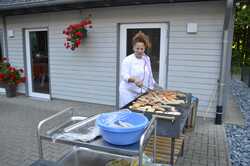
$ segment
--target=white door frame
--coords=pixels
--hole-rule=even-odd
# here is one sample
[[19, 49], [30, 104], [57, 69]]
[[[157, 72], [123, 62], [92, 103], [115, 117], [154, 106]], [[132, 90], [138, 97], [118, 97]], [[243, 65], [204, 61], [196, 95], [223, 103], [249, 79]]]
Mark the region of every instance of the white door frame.
[[[0, 28], [0, 33], [2, 33], [2, 35], [0, 39], [2, 45], [1, 46], [2, 50], [1, 50], [4, 56], [5, 54], [6, 56], [5, 49], [4, 36], [4, 32], [2, 28]], [[5, 93], [5, 91], [6, 93], [5, 88], [0, 87], [0, 93]]]
[[30, 45], [30, 32], [43, 31], [47, 31], [48, 33], [48, 29], [44, 28], [42, 29], [26, 29], [25, 31], [25, 35], [26, 51], [26, 56], [27, 72], [28, 88], [28, 95], [32, 97], [41, 98], [50, 100], [50, 94], [39, 93], [37, 92], [33, 92], [32, 75], [31, 62]]
[[133, 23], [129, 24], [121, 24], [120, 27], [120, 70], [122, 61], [127, 55], [126, 56], [127, 42], [127, 29], [134, 29], [153, 28], [160, 28], [160, 57], [159, 76], [159, 85], [163, 87], [164, 88], [166, 88], [166, 84], [167, 62], [167, 53], [168, 39], [167, 41], [168, 24], [166, 23]]

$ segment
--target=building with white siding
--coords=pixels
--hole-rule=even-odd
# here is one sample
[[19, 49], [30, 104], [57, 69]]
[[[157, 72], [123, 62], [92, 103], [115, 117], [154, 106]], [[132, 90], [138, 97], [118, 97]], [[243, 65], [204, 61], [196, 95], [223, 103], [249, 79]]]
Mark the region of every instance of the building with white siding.
[[[199, 115], [214, 117], [218, 103], [218, 90], [220, 80], [225, 81], [228, 75], [231, 53], [224, 41], [226, 36], [229, 42], [232, 36], [232, 9], [228, 4], [231, 0], [181, 0], [165, 1], [161, 0], [131, 1], [98, 1], [92, 0], [76, 1], [38, 1], [21, 1], [1, 2], [0, 9], [0, 31], [2, 54], [7, 56], [11, 64], [20, 68], [24, 68], [28, 79], [26, 84], [17, 89], [28, 96], [52, 99], [55, 98], [111, 105], [117, 105], [118, 100], [119, 70], [121, 60], [130, 53], [129, 43], [132, 35], [138, 30], [142, 30], [149, 35], [153, 46], [149, 52], [152, 62], [155, 77], [163, 87], [188, 92], [199, 98]], [[92, 15], [93, 28], [88, 31], [88, 37], [75, 51], [67, 50], [64, 46], [65, 36], [61, 33], [68, 25], [79, 22], [88, 14]], [[227, 61], [223, 63], [223, 55], [227, 51]], [[190, 24], [198, 27], [189, 29]], [[221, 74], [222, 70], [226, 75]]]

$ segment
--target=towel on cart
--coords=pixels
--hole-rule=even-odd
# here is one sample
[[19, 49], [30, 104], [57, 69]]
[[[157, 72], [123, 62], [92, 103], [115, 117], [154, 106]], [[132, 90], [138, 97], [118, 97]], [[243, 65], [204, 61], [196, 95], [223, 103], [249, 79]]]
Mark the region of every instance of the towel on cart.
[[53, 142], [56, 142], [56, 140], [61, 139], [69, 141], [74, 141], [89, 142], [95, 139], [100, 136], [100, 132], [98, 127], [92, 126], [88, 128], [88, 132], [84, 133], [76, 132], [68, 132], [56, 133], [52, 135]]

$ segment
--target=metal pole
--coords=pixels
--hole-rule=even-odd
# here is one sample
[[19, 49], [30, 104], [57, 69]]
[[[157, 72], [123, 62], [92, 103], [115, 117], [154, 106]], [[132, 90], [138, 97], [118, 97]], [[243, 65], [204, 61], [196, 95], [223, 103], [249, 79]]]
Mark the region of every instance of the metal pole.
[[39, 134], [38, 133], [37, 131], [37, 135], [38, 147], [39, 159], [42, 160], [44, 159], [43, 154], [42, 141]]
[[171, 152], [170, 161], [170, 165], [173, 166], [174, 164], [174, 155], [175, 143], [175, 139], [173, 136], [171, 139]]
[[156, 153], [156, 148], [157, 150], [156, 145], [157, 137], [156, 139], [157, 129], [157, 118], [155, 121], [154, 137], [153, 138], [153, 163], [157, 162], [156, 161], [156, 156], [157, 154]]

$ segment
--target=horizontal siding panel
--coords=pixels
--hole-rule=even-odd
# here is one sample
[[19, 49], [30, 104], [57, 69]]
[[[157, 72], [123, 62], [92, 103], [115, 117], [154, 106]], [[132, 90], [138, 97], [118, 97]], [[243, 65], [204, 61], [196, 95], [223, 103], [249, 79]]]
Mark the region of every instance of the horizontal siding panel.
[[53, 56], [49, 59], [53, 61], [67, 61], [69, 63], [79, 63], [87, 61], [87, 62], [96, 63], [101, 63], [99, 62], [108, 63], [114, 63], [116, 62], [116, 58], [110, 57], [104, 57], [106, 56], [98, 58], [89, 56], [78, 56], [74, 57], [65, 55], [61, 56]]
[[210, 98], [212, 97], [209, 97], [213, 95], [211, 91], [211, 90], [198, 89], [192, 88], [188, 88], [178, 87], [172, 86], [174, 87], [169, 86], [169, 89], [178, 90], [189, 93], [190, 93], [194, 94], [192, 95], [198, 97], [200, 99], [202, 100], [200, 101], [207, 102], [212, 99]]
[[[116, 51], [116, 48], [114, 47], [106, 46], [108, 47], [100, 46], [100, 44], [97, 44], [97, 47], [94, 42], [91, 47], [90, 44], [90, 43], [86, 45], [85, 46], [83, 42], [83, 46], [82, 44], [78, 49], [85, 49], [82, 51], [86, 52], [84, 51], [88, 52], [90, 51], [99, 50], [104, 52], [111, 51]], [[64, 42], [61, 42], [61, 45], [60, 43], [55, 45], [53, 44], [51, 44], [52, 48], [55, 49], [60, 48], [60, 49], [62, 48], [66, 50], [66, 48], [64, 46]], [[56, 47], [57, 46], [59, 47]]]
[[[209, 88], [212, 94], [212, 91], [215, 91], [215, 88], [217, 88], [217, 82], [209, 83], [201, 83], [195, 82], [191, 84], [188, 82], [189, 83], [176, 81], [172, 80], [169, 80], [168, 88], [170, 88], [170, 89], [174, 87], [176, 88], [176, 87], [180, 88], [184, 87], [182, 88], [198, 87], [195, 89], [206, 89], [208, 90]], [[206, 87], [207, 88], [202, 88], [202, 87]]]
[[[105, 23], [100, 20], [97, 19], [99, 18], [95, 18], [93, 22], [92, 23], [93, 27], [92, 29], [88, 29], [88, 31], [92, 31], [94, 29], [99, 29], [100, 32], [103, 29], [108, 29], [113, 28], [111, 29], [116, 30], [115, 28], [117, 25], [117, 23], [112, 22], [114, 23], [108, 22], [110, 23]], [[51, 24], [49, 29], [53, 32], [58, 33], [58, 31], [60, 29], [62, 30], [60, 31], [59, 32], [62, 33], [63, 32], [63, 28], [64, 30], [69, 24], [68, 25], [67, 20], [63, 20], [62, 22], [57, 21], [52, 24]], [[113, 31], [112, 31], [110, 32], [115, 32]]]
[[[190, 15], [186, 16], [182, 15], [178, 16], [171, 13], [173, 15], [168, 15], [170, 14], [169, 12], [162, 16], [159, 14], [156, 16], [152, 16], [151, 12], [150, 15], [146, 16], [139, 16], [137, 11], [136, 15], [138, 16], [133, 16], [134, 23], [135, 22], [144, 22], [142, 23], [149, 22], [169, 22], [171, 23], [170, 28], [174, 27], [171, 25], [181, 26], [185, 25], [190, 22], [194, 22], [198, 23], [198, 27], [201, 23], [204, 26], [210, 25], [211, 26], [216, 26], [223, 25], [224, 21], [224, 17], [221, 17], [221, 15], [215, 15], [211, 16], [203, 15], [204, 16]], [[131, 16], [130, 18], [126, 17], [122, 18], [116, 17], [107, 16], [102, 18], [98, 18], [101, 16], [94, 15], [97, 17], [93, 20], [93, 29], [95, 28], [97, 24], [100, 25], [104, 24], [106, 26], [112, 26], [116, 27], [118, 23], [131, 23]], [[58, 28], [53, 24], [58, 24], [63, 27], [63, 29], [67, 27], [70, 23], [66, 24], [64, 25], [66, 26], [61, 25], [59, 21], [54, 23], [50, 25], [55, 29], [51, 29], [54, 30]], [[79, 18], [78, 19], [71, 23], [79, 22]], [[71, 21], [73, 20], [69, 20], [65, 19], [64, 21]], [[109, 24], [111, 25], [107, 25], [107, 21]], [[158, 11], [154, 13], [159, 13]], [[59, 31], [62, 32], [62, 29]]]
[[199, 89], [208, 90], [212, 91], [210, 90], [217, 88], [217, 83], [210, 84], [206, 84], [194, 83], [192, 85], [190, 84], [184, 84], [181, 82], [173, 81], [169, 81], [168, 84], [169, 87], [174, 88], [194, 88]]
[[203, 101], [209, 103], [209, 102], [213, 103], [217, 101], [217, 96], [211, 93], [211, 94], [204, 95], [200, 94], [192, 94], [200, 99], [199, 100], [199, 101]]
[[[223, 28], [223, 26], [205, 25], [206, 26], [200, 25], [198, 25], [198, 32], [222, 32]], [[176, 32], [181, 32], [186, 31], [186, 26], [180, 25], [171, 25], [170, 28], [171, 31]]]
[[[20, 42], [21, 43], [17, 42], [8, 42], [8, 44], [12, 47], [7, 49], [9, 49], [9, 51], [10, 51], [14, 49], [23, 49], [23, 44]], [[13, 48], [12, 46], [13, 43]]]
[[[105, 53], [99, 54], [89, 53], [87, 54], [78, 50], [75, 51], [78, 51], [78, 54], [70, 52], [71, 51], [67, 51], [67, 53], [71, 53], [73, 55], [69, 55], [65, 53], [63, 54], [52, 54], [50, 57], [50, 59], [57, 60], [57, 58], [69, 58], [66, 60], [74, 59], [78, 59], [80, 60], [81, 58], [81, 61], [88, 60], [102, 61], [102, 59], [115, 59], [116, 61], [116, 54]], [[79, 49], [81, 49], [80, 47]]]
[[203, 67], [191, 66], [185, 67], [187, 66], [176, 66], [172, 65], [171, 67], [171, 65], [168, 67], [169, 71], [170, 72], [181, 71], [196, 72], [196, 71], [205, 72], [207, 71], [207, 73], [213, 73], [217, 72], [217, 73], [219, 72], [219, 68], [204, 67], [203, 65]]
[[191, 72], [193, 73], [189, 72], [170, 72], [168, 76], [171, 77], [185, 77], [186, 79], [191, 78], [205, 78], [216, 79], [218, 78], [218, 74], [214, 73], [207, 73], [203, 72], [205, 73], [197, 72]]
[[171, 31], [171, 33], [169, 35], [170, 38], [190, 38], [188, 37], [197, 38], [211, 38], [221, 40], [222, 36], [222, 32], [199, 32], [195, 34], [190, 34], [185, 31], [177, 32]]
[[9, 63], [10, 61], [11, 65], [16, 66], [22, 67], [21, 66], [23, 67], [23, 61], [15, 60], [9, 59]]
[[[88, 32], [91, 33], [116, 33], [117, 29], [116, 30], [116, 26], [108, 26], [102, 27], [94, 26], [94, 25], [93, 23], [93, 27], [92, 29], [88, 29]], [[49, 29], [53, 32], [55, 32], [55, 34], [62, 34], [63, 31], [66, 27], [67, 29], [68, 24], [67, 26], [59, 25], [59, 26], [52, 28]]]
[[220, 65], [219, 62], [214, 62], [198, 61], [194, 61], [187, 60], [183, 61], [170, 61], [169, 64], [171, 66], [186, 66], [186, 67], [190, 66], [194, 66], [199, 67], [197, 66], [204, 67], [214, 67], [216, 68]]
[[[96, 32], [90, 31], [88, 33], [88, 38], [93, 37], [116, 37], [117, 34], [116, 31], [110, 32], [100, 32], [102, 31], [98, 32], [100, 31]], [[63, 32], [61, 30], [63, 29], [57, 29], [57, 30], [49, 32], [49, 36], [53, 37], [54, 36], [65, 36], [61, 33]]]
[[[84, 49], [84, 48], [93, 49], [103, 49], [114, 48], [116, 47], [116, 43], [92, 43], [87, 41], [83, 41], [83, 45], [79, 46]], [[53, 42], [53, 40], [51, 46], [53, 46], [55, 48], [61, 48], [63, 47], [64, 49], [64, 41], [60, 42]]]
[[[171, 46], [173, 46], [177, 44], [194, 44], [192, 45], [201, 44], [205, 44], [209, 45], [211, 44], [220, 45], [221, 47], [221, 41], [219, 40], [210, 41], [202, 40], [198, 41], [200, 40], [195, 40], [191, 39], [191, 40], [184, 38], [180, 39], [182, 38], [175, 38], [173, 39], [178, 39], [178, 41], [173, 41], [175, 42], [170, 41], [169, 44]], [[204, 47], [203, 49], [205, 49]], [[171, 50], [171, 47], [170, 48]]]
[[204, 96], [211, 95], [212, 95], [211, 89], [208, 90], [204, 89], [196, 89], [195, 87], [191, 87], [187, 88], [183, 87], [171, 86], [171, 89], [179, 90], [178, 89], [182, 91], [190, 93], [200, 95], [198, 96], [202, 95]]
[[175, 44], [171, 43], [172, 45], [171, 44], [171, 49], [199, 49], [214, 50], [220, 50], [221, 46], [221, 44], [208, 43], [196, 44], [195, 45], [191, 43], [177, 43]]
[[[115, 76], [115, 72], [111, 73], [103, 73], [90, 71], [78, 70], [74, 70], [68, 71], [66, 70], [62, 71], [54, 70], [49, 73], [54, 76], [55, 75], [63, 75], [61, 76], [65, 75], [63, 76], [67, 75], [71, 75], [77, 77], [79, 77], [79, 75], [81, 76], [90, 75], [94, 77], [100, 77], [102, 79], [108, 77], [110, 79], [112, 78], [113, 80]], [[81, 74], [76, 74], [76, 73], [80, 73]]]
[[[78, 80], [76, 79], [83, 80], [89, 80], [96, 81], [111, 82], [111, 80], [115, 79], [115, 76], [108, 76], [106, 77], [99, 74], [98, 76], [97, 74], [93, 75], [91, 73], [91, 75], [87, 73], [84, 74], [80, 72], [78, 73], [76, 73], [72, 72], [71, 74], [67, 75], [67, 79], [74, 80]], [[65, 74], [63, 73], [51, 73], [54, 79], [62, 77], [65, 77]]]
[[[74, 54], [80, 53], [83, 54], [99, 54], [99, 55], [103, 53], [112, 53], [110, 54], [115, 53], [116, 55], [116, 48], [109, 48], [105, 49], [107, 48], [97, 49], [84, 49], [81, 47], [76, 51], [78, 52], [73, 52], [70, 50], [66, 50], [66, 51], [61, 48], [64, 48], [65, 47], [52, 48], [54, 47], [50, 48], [50, 53], [53, 54], [61, 54], [59, 53], [65, 54], [69, 53], [73, 55]], [[58, 50], [59, 50], [61, 49], [61, 51], [58, 52]], [[81, 50], [82, 48], [82, 52], [80, 52]]]
[[86, 95], [82, 96], [83, 95], [76, 96], [73, 94], [68, 94], [60, 92], [56, 92], [58, 93], [54, 93], [52, 97], [53, 98], [68, 100], [78, 101], [83, 102], [95, 103], [109, 105], [114, 105], [115, 101], [114, 99], [109, 99], [108, 96], [104, 97], [101, 97], [99, 98], [95, 96], [84, 96]]
[[[107, 35], [103, 35], [100, 33], [99, 35], [98, 33], [92, 34], [89, 32], [88, 33], [88, 37], [83, 40], [85, 41], [92, 42], [96, 42], [98, 43], [106, 41], [109, 43], [116, 42], [116, 38], [114, 38], [113, 33], [107, 33], [109, 34], [104, 33]], [[49, 39], [54, 42], [58, 42], [65, 41], [66, 37], [66, 35], [60, 34], [56, 34], [52, 32], [49, 31]]]
[[[89, 69], [97, 67], [103, 67], [114, 68], [115, 70], [116, 65], [115, 63], [105, 62], [97, 62], [99, 63], [93, 62], [88, 62], [90, 63], [86, 62], [75, 62], [74, 64], [74, 68], [78, 68], [85, 67], [85, 68], [87, 67]], [[66, 64], [60, 61], [53, 61], [49, 63], [51, 64], [49, 65], [61, 66]]]
[[169, 42], [170, 46], [174, 44], [186, 44], [184, 43], [191, 44], [221, 44], [221, 40], [214, 38], [202, 38], [204, 39], [200, 38], [190, 37], [189, 38], [185, 37], [180, 37], [178, 38], [169, 38]]
[[12, 50], [8, 49], [8, 50], [10, 54], [9, 58], [10, 57], [11, 59], [12, 55], [14, 57], [23, 57], [23, 49], [21, 53], [20, 48], [18, 51], [18, 49], [14, 51], [11, 49]]
[[200, 49], [179, 49], [181, 48], [177, 49], [172, 49], [170, 45], [169, 54], [172, 55], [170, 54], [174, 55], [175, 53], [178, 54], [187, 54], [200, 55], [204, 54], [205, 55], [220, 55], [221, 51], [218, 49], [214, 50]]
[[16, 61], [14, 62], [23, 61], [23, 54], [22, 56], [19, 52], [19, 55], [13, 54], [11, 54], [11, 56], [9, 58], [10, 61]]
[[59, 82], [64, 82], [70, 84], [74, 84], [72, 85], [77, 84], [75, 85], [79, 84], [83, 84], [97, 86], [102, 86], [115, 87], [116, 85], [116, 83], [111, 80], [107, 81], [96, 81], [96, 79], [94, 78], [90, 79], [92, 80], [88, 80], [81, 78], [76, 78], [73, 80], [71, 80], [60, 77], [52, 76], [54, 77], [51, 77], [52, 90], [55, 86], [56, 88], [57, 82], [61, 83]]
[[[91, 70], [93, 72], [110, 72], [114, 73], [116, 71], [112, 68], [102, 67], [89, 68], [89, 67], [82, 66], [80, 71], [86, 71]], [[57, 71], [57, 70], [61, 71], [70, 70], [78, 72], [80, 70], [77, 68], [75, 69], [70, 66], [54, 66], [49, 70], [53, 71]]]
[[213, 79], [205, 78], [196, 78], [192, 77], [191, 79], [191, 77], [187, 79], [188, 78], [183, 77], [185, 78], [181, 77], [177, 77], [171, 76], [173, 77], [169, 77], [169, 81], [176, 81], [183, 82], [183, 84], [188, 83], [193, 84], [191, 83], [197, 82], [201, 83], [208, 84], [216, 82], [215, 78], [213, 81]]
[[116, 33], [117, 29], [116, 30], [116, 26], [112, 26], [108, 27], [96, 27], [88, 30], [90, 34], [91, 33], [96, 33], [98, 32], [101, 33], [99, 32], [103, 33], [101, 32], [108, 33]]
[[[64, 86], [67, 90], [67, 88], [71, 89], [69, 88], [82, 89], [88, 89], [95, 92], [99, 91], [103, 93], [104, 92], [109, 93], [113, 93], [115, 94], [116, 87], [114, 86], [105, 85], [104, 87], [104, 85], [100, 86], [96, 86], [92, 84], [88, 85], [89, 84], [79, 84], [77, 85], [65, 83], [66, 82], [61, 82], [57, 84], [57, 87], [64, 88]], [[86, 90], [85, 94], [87, 92]]]
[[22, 47], [18, 47], [14, 48], [16, 47], [10, 47], [12, 48], [8, 48], [9, 53], [11, 54], [12, 50], [14, 52], [19, 52], [19, 54], [22, 54], [23, 50], [23, 48]]
[[[112, 37], [106, 37], [98, 36], [100, 37], [94, 36], [88, 36], [88, 37], [84, 39], [85, 43], [85, 44], [92, 43], [96, 44], [105, 43], [115, 43], [117, 42], [116, 38]], [[56, 43], [60, 43], [65, 41], [66, 37], [67, 36], [60, 36], [62, 37], [57, 36], [53, 36], [51, 35], [49, 40], [51, 41], [49, 42]]]
[[186, 61], [184, 60], [200, 61], [216, 62], [220, 62], [220, 56], [216, 55], [200, 55], [184, 54], [175, 54], [169, 57], [170, 62], [171, 61], [175, 61], [173, 60], [177, 61], [181, 60]]
[[[221, 41], [222, 37], [222, 32], [218, 32], [221, 34], [219, 35], [212, 35], [215, 33], [211, 32], [206, 32], [211, 34], [211, 36], [209, 36], [199, 35], [199, 33], [193, 34], [189, 34], [182, 31], [183, 32], [171, 32], [169, 36], [170, 39], [175, 38], [176, 40], [181, 39], [192, 39], [193, 41], [198, 40], [213, 41]], [[182, 35], [172, 35], [172, 33], [185, 33]], [[215, 34], [217, 34], [216, 32]]]
[[68, 86], [59, 86], [59, 85], [53, 88], [54, 91], [60, 91], [62, 87], [64, 90], [62, 91], [67, 92], [69, 92], [73, 94], [89, 94], [86, 96], [90, 95], [88, 96], [106, 96], [108, 95], [110, 97], [115, 98], [116, 94], [115, 96], [115, 91], [110, 90], [106, 88], [104, 91], [104, 89], [100, 90], [93, 88], [88, 87], [90, 86], [86, 87], [76, 87], [70, 86], [72, 87]]
[[[110, 58], [104, 59], [106, 58], [98, 60], [93, 58], [89, 58], [89, 60], [83, 56], [82, 56], [77, 59], [74, 59], [74, 58], [66, 60], [68, 63], [69, 64], [71, 63], [75, 66], [73, 67], [78, 67], [83, 65], [84, 66], [88, 66], [93, 65], [93, 67], [97, 66], [101, 67], [103, 66], [107, 66], [112, 68], [116, 66], [116, 64], [114, 60], [109, 61]], [[51, 58], [49, 59], [53, 62], [50, 64], [60, 65], [60, 64], [65, 62], [65, 61], [57, 59]], [[80, 58], [82, 59], [80, 60], [79, 58]], [[65, 66], [67, 66], [66, 64]]]

